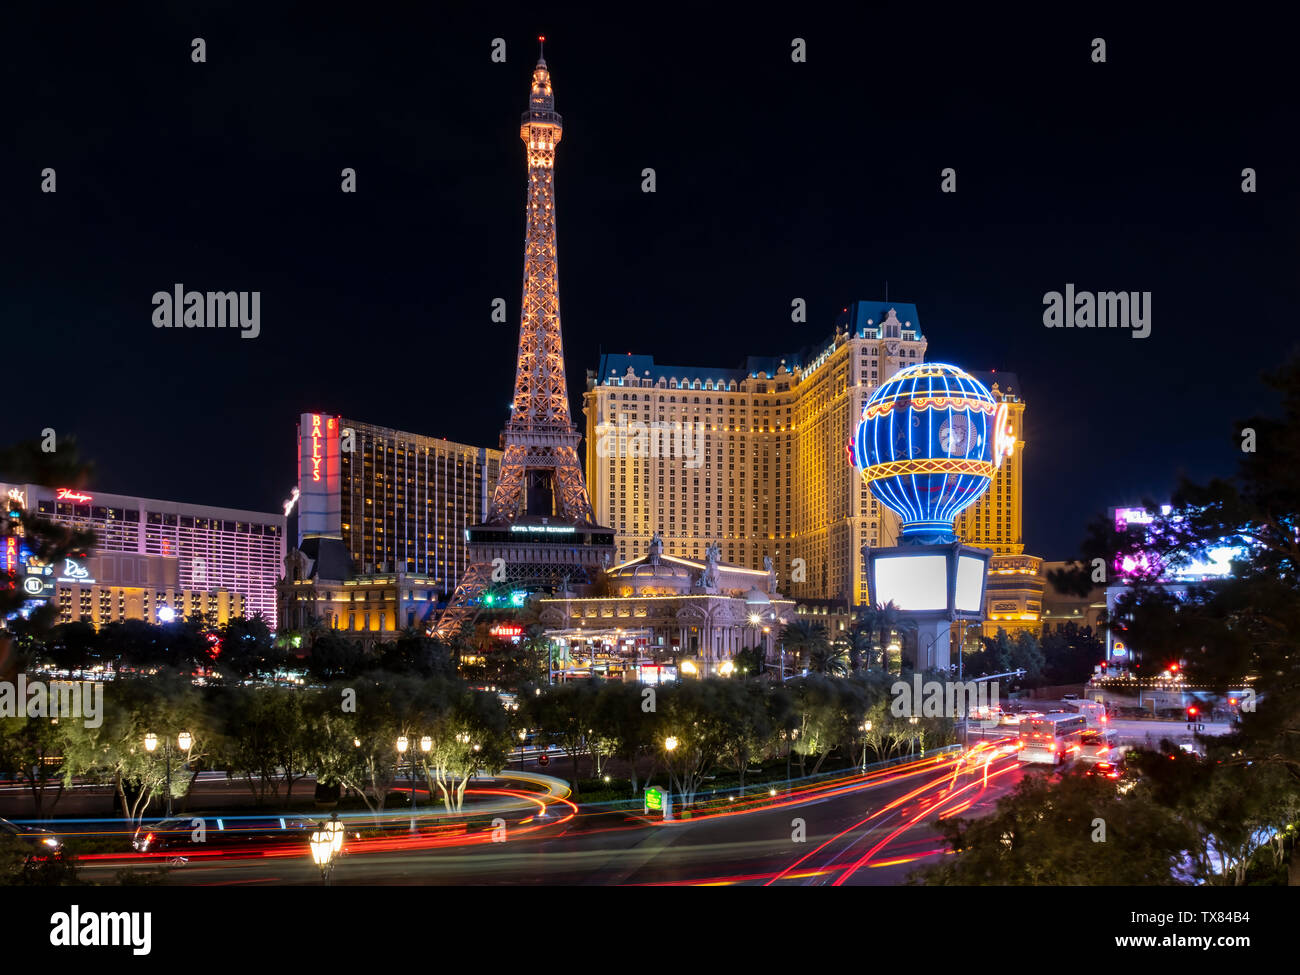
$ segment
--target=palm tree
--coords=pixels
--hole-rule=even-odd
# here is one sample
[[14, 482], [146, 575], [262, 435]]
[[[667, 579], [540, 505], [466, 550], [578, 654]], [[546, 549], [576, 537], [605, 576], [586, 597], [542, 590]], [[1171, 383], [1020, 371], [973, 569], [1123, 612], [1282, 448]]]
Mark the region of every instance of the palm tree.
[[824, 661], [832, 653], [824, 624], [802, 619], [797, 619], [788, 624], [783, 631], [782, 637], [785, 648], [796, 655], [796, 661], [800, 656], [807, 662], [807, 666], [812, 670], [814, 659]]
[[545, 635], [546, 627], [539, 623], [533, 623], [528, 626], [520, 643], [520, 649], [525, 652], [530, 679], [537, 679], [550, 674], [551, 640]]
[[882, 670], [888, 670], [888, 646], [891, 635], [894, 631], [904, 629], [911, 625], [911, 621], [904, 618], [894, 602], [890, 601], [884, 604], [866, 605], [861, 610], [850, 632], [851, 654], [861, 654], [869, 671], [874, 657], [878, 657]]
[[835, 677], [847, 676], [850, 672], [850, 666], [848, 654], [844, 648], [827, 642], [824, 646], [815, 647], [810, 650], [809, 661], [809, 671], [826, 676]]

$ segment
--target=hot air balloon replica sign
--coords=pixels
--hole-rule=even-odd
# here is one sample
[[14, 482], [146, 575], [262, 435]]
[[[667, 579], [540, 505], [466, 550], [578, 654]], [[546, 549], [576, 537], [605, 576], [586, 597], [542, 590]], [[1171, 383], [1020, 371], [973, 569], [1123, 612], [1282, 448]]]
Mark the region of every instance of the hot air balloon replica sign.
[[879, 387], [863, 407], [862, 418], [848, 447], [849, 463], [859, 469], [873, 496], [901, 518], [899, 545], [886, 548], [865, 548], [871, 601], [877, 605], [891, 602], [918, 625], [917, 670], [948, 670], [950, 625], [957, 620], [982, 620], [989, 551], [963, 545], [953, 531], [953, 520], [988, 489], [999, 467], [1014, 445], [1005, 404], [1000, 404], [983, 384], [959, 367], [942, 363], [921, 363], [904, 368]]

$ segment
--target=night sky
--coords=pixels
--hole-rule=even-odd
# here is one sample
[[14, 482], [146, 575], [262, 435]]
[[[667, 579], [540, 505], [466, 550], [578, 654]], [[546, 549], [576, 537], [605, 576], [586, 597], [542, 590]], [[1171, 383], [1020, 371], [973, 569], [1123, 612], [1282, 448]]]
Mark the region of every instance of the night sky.
[[[496, 446], [513, 382], [524, 230], [525, 166], [518, 130], [541, 32], [565, 129], [556, 174], [563, 325], [574, 409], [601, 351], [648, 353], [662, 363], [737, 367], [744, 356], [793, 351], [829, 336], [836, 311], [858, 297], [916, 302], [932, 360], [1018, 373], [1027, 407], [1025, 542], [1031, 554], [1073, 556], [1088, 518], [1109, 506], [1167, 494], [1180, 470], [1199, 478], [1233, 469], [1232, 420], [1273, 406], [1258, 374], [1294, 351], [1297, 296], [1296, 82], [1288, 31], [1252, 9], [1233, 24], [1179, 13], [1177, 23], [1145, 23], [1124, 12], [950, 18], [928, 5], [826, 17], [716, 16], [652, 3], [590, 19], [492, 3], [488, 14], [449, 13], [431, 4], [346, 5], [38, 5], [21, 1], [3, 17], [5, 149], [0, 154], [0, 318], [5, 334], [6, 442], [72, 432], [98, 467], [91, 489], [274, 511], [295, 481], [294, 424], [300, 411], [318, 410], [473, 444]], [[261, 336], [249, 341], [233, 330], [154, 329], [150, 296], [179, 282], [188, 289], [261, 291]], [[1044, 328], [1042, 296], [1071, 282], [1080, 290], [1152, 291], [1152, 334]], [[507, 299], [511, 324], [490, 322], [493, 298]], [[357, 169], [358, 193], [340, 193], [341, 168]], [[808, 63], [791, 63], [791, 38], [807, 39]], [[790, 323], [794, 297], [808, 301], [809, 323]], [[56, 168], [57, 193], [39, 192], [42, 168]], [[942, 168], [956, 168], [958, 192], [940, 193]], [[1107, 64], [1090, 61], [1092, 37], [1107, 40]], [[207, 64], [191, 63], [191, 38], [206, 39]], [[1241, 193], [1243, 167], [1258, 171], [1258, 193]], [[507, 63], [491, 62], [492, 38], [507, 39]], [[642, 168], [656, 169], [657, 193], [640, 192]]]

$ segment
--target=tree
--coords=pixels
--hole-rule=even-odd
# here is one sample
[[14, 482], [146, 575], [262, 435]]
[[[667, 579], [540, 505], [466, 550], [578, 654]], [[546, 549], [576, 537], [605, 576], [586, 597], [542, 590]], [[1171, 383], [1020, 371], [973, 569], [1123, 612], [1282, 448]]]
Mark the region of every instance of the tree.
[[47, 795], [53, 790], [50, 806], [56, 805], [63, 793], [64, 785], [59, 761], [64, 749], [64, 732], [69, 722], [54, 722], [46, 717], [22, 717], [0, 718], [0, 769], [25, 783], [32, 798], [35, 817], [40, 818], [45, 815]]
[[[231, 671], [243, 678], [256, 679], [270, 676], [283, 667], [287, 661], [287, 651], [276, 646], [266, 620], [260, 612], [251, 617], [240, 616], [232, 618], [220, 629], [219, 636], [220, 651], [217, 659], [222, 669]], [[211, 649], [205, 645], [204, 652], [207, 657], [212, 657]]]
[[526, 719], [529, 725], [539, 730], [539, 737], [544, 743], [560, 745], [569, 754], [572, 764], [572, 783], [575, 795], [579, 794], [579, 777], [578, 766], [579, 754], [584, 748], [589, 730], [594, 727], [596, 720], [597, 689], [585, 682], [575, 681], [552, 686], [541, 694], [521, 701], [525, 708]]
[[[1172, 814], [1138, 793], [1120, 795], [1111, 780], [1071, 773], [1058, 781], [1038, 776], [1025, 776], [1013, 793], [999, 800], [995, 813], [974, 819], [947, 819], [940, 822], [944, 837], [955, 855], [913, 876], [913, 882], [940, 885], [1170, 885], [1176, 883], [1175, 869], [1192, 840], [1189, 830]], [[1098, 829], [1104, 829], [1104, 842], [1098, 841]]]
[[808, 660], [810, 673], [833, 677], [846, 677], [851, 671], [848, 653], [845, 648], [826, 643], [826, 645], [813, 648], [810, 652]]
[[593, 727], [596, 739], [605, 753], [627, 762], [630, 770], [631, 788], [634, 795], [638, 792], [637, 762], [642, 756], [655, 754], [653, 722], [643, 708], [642, 687], [638, 684], [619, 682], [609, 682], [600, 687]]
[[[1285, 774], [1270, 784], [1280, 802], [1300, 793], [1300, 355], [1264, 378], [1281, 396], [1281, 416], [1255, 416], [1237, 424], [1233, 445], [1241, 450], [1236, 474], [1200, 485], [1183, 477], [1173, 494], [1168, 512], [1147, 500], [1150, 523], [1118, 532], [1101, 517], [1094, 521], [1083, 545], [1083, 561], [1049, 577], [1059, 590], [1078, 592], [1090, 584], [1093, 564], [1109, 572], [1127, 556], [1133, 579], [1108, 626], [1147, 661], [1158, 666], [1183, 660], [1186, 679], [1226, 697], [1250, 680], [1251, 699], [1244, 703], [1233, 734], [1215, 739], [1209, 752], [1214, 761], [1242, 767], [1272, 766]], [[1158, 585], [1159, 580], [1192, 561], [1231, 557], [1230, 575], [1189, 588], [1180, 599]], [[1289, 882], [1300, 885], [1300, 860], [1291, 844]]]
[[160, 628], [141, 620], [128, 619], [105, 624], [99, 628], [95, 642], [95, 655], [109, 672], [117, 674], [124, 670], [145, 670], [164, 665], [166, 661], [166, 648]]
[[384, 671], [445, 679], [455, 676], [451, 647], [443, 641], [431, 636], [422, 627], [407, 627], [396, 640], [384, 644], [380, 654], [379, 667]]
[[90, 622], [72, 621], [54, 626], [45, 641], [45, 659], [58, 669], [70, 671], [88, 670], [98, 663], [100, 656], [97, 650], [99, 639], [95, 628]]
[[448, 811], [461, 811], [469, 780], [483, 770], [496, 773], [507, 763], [510, 749], [510, 720], [496, 695], [462, 687], [452, 692], [446, 706], [432, 719], [432, 749], [426, 754], [421, 752], [431, 795], [436, 785]]
[[327, 785], [337, 784], [356, 791], [377, 819], [382, 813], [398, 773], [397, 739], [411, 728], [427, 707], [423, 695], [427, 690], [423, 682], [380, 671], [330, 687], [308, 701], [304, 714], [310, 729], [310, 765], [318, 770], [318, 780]]
[[764, 647], [758, 646], [737, 651], [733, 658], [733, 664], [738, 674], [743, 677], [754, 678], [762, 676], [766, 671], [766, 652]]
[[891, 600], [883, 604], [865, 605], [859, 611], [857, 617], [851, 626], [849, 640], [852, 654], [856, 654], [862, 662], [863, 669], [870, 669], [874, 661], [878, 661], [881, 670], [887, 672], [891, 669], [888, 648], [895, 633], [914, 628], [914, 624], [904, 618], [895, 603]]
[[1024, 670], [1023, 681], [1027, 684], [1044, 681], [1045, 658], [1038, 637], [1026, 630], [1021, 630], [1012, 645], [1011, 660], [1011, 669]]
[[843, 749], [845, 754], [853, 755], [857, 743], [863, 740], [865, 734], [861, 727], [874, 705], [883, 699], [883, 690], [876, 684], [862, 680], [837, 680], [815, 675], [791, 681], [788, 685], [795, 721], [790, 733], [793, 750], [799, 755], [800, 775], [805, 774], [807, 758], [818, 756], [810, 774], [816, 775], [831, 754]]
[[1129, 763], [1142, 773], [1137, 787], [1186, 825], [1195, 837], [1190, 849], [1193, 877], [1208, 884], [1244, 885], [1251, 861], [1277, 837], [1285, 834], [1300, 812], [1300, 795], [1290, 788], [1284, 769], [1275, 764], [1257, 763], [1247, 766], [1189, 754], [1168, 744], [1163, 750], [1130, 752]]
[[1103, 644], [1089, 626], [1081, 627], [1071, 621], [1045, 635], [1040, 643], [1046, 663], [1045, 676], [1051, 684], [1069, 684], [1087, 681], [1092, 674], [1095, 666], [1103, 660], [1105, 653]]
[[302, 694], [297, 689], [234, 685], [212, 689], [210, 693], [211, 706], [221, 726], [219, 738], [213, 749], [215, 760], [224, 766], [229, 776], [244, 775], [258, 805], [279, 796], [280, 786], [284, 786], [284, 803], [290, 804], [294, 784], [306, 775], [311, 746], [307, 738]]
[[766, 686], [759, 682], [727, 682], [721, 689], [723, 709], [722, 750], [739, 776], [739, 789], [743, 796], [747, 770], [754, 757], [762, 755], [774, 741], [775, 717], [771, 705], [772, 696]]
[[358, 641], [351, 640], [336, 631], [330, 630], [318, 636], [313, 643], [307, 662], [307, 671], [315, 679], [324, 682], [359, 676], [366, 668], [367, 656]]
[[796, 658], [796, 669], [800, 666], [800, 660], [804, 668], [812, 669], [814, 659], [825, 664], [831, 654], [825, 625], [805, 619], [797, 619], [786, 625], [782, 633], [782, 642], [786, 651], [793, 653]]
[[658, 696], [658, 708], [655, 714], [656, 736], [663, 751], [665, 763], [673, 790], [681, 797], [684, 809], [692, 805], [703, 778], [714, 765], [727, 747], [729, 730], [725, 696], [728, 680], [712, 678], [701, 680], [692, 680], [662, 687]]
[[[102, 722], [94, 729], [79, 721], [61, 721], [59, 727], [63, 736], [64, 760], [61, 772], [66, 786], [79, 777], [92, 781], [114, 783], [123, 812], [131, 822], [140, 822], [150, 803], [169, 789], [173, 799], [186, 795], [193, 777], [186, 774], [186, 763], [200, 763], [206, 756], [214, 725], [202, 694], [185, 678], [164, 673], [145, 678], [119, 677], [106, 686]], [[192, 746], [188, 753], [180, 751], [177, 739], [182, 730], [192, 735]], [[158, 748], [152, 753], [145, 748], [145, 736], [152, 733], [161, 741]]]
[[1001, 626], [994, 638], [982, 637], [984, 651], [968, 656], [970, 676], [981, 676], [1023, 669], [1025, 673], [1023, 680], [1025, 684], [1043, 683], [1045, 660], [1040, 642], [1033, 634], [1022, 630], [1013, 638]]

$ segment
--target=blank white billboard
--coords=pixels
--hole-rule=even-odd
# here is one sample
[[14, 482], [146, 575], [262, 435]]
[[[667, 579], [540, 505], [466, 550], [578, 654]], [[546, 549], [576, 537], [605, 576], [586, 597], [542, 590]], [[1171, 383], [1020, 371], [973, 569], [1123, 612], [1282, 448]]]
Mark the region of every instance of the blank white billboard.
[[983, 559], [962, 555], [958, 559], [955, 601], [957, 611], [980, 612], [983, 605], [983, 594], [985, 574], [985, 563]]
[[872, 596], [874, 603], [883, 604], [891, 601], [899, 608], [912, 611], [942, 611], [947, 609], [946, 555], [919, 555], [875, 559], [875, 584]]

